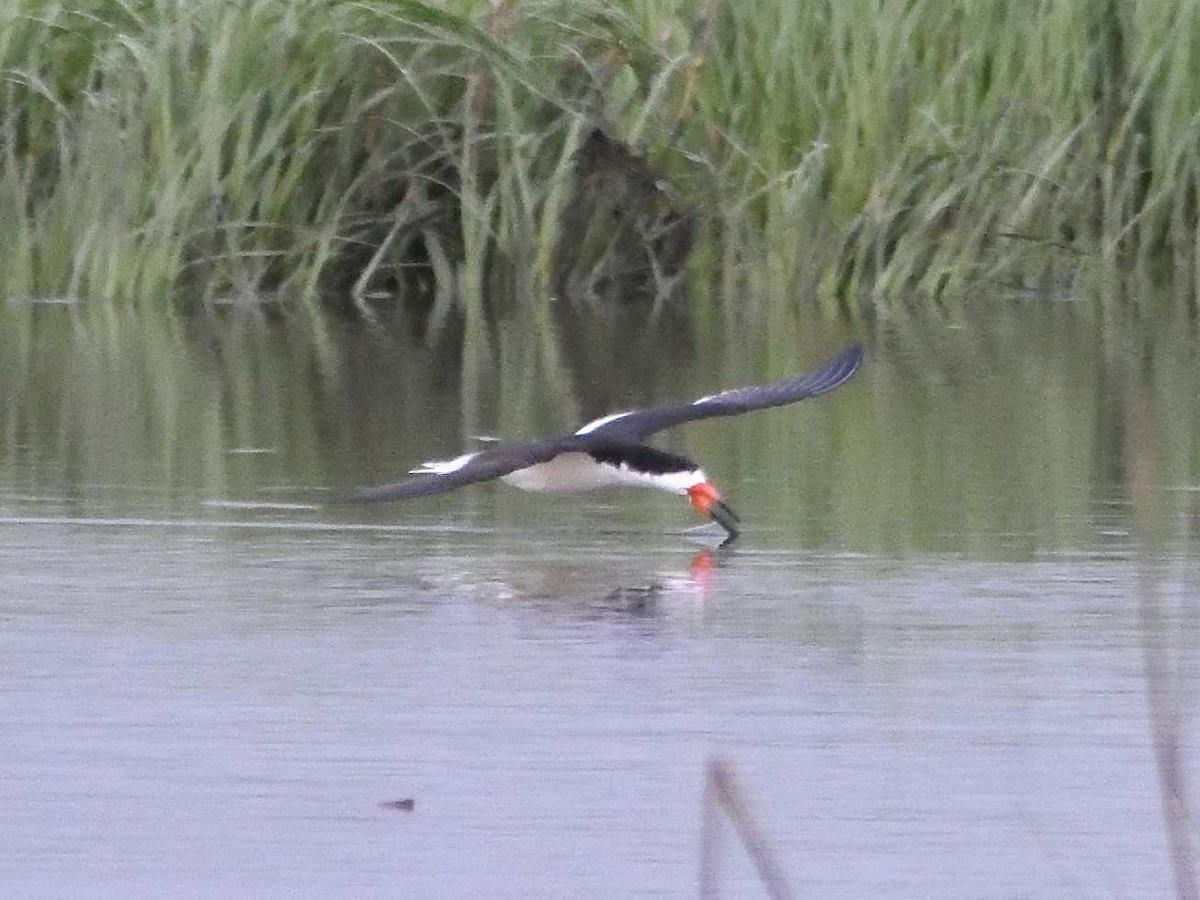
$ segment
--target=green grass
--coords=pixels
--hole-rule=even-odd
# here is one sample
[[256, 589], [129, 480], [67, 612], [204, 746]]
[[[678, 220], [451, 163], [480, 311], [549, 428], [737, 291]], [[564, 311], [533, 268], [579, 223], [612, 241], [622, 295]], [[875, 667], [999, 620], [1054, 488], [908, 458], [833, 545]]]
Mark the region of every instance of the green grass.
[[[1153, 295], [1191, 306], [1200, 278], [1196, 217], [1200, 141], [1200, 9], [1182, 0], [1131, 5], [1110, 0], [1045, 0], [1013, 6], [940, 0], [623, 0], [515, 0], [496, 12], [486, 1], [338, 0], [90, 0], [13, 0], [0, 10], [0, 257], [6, 298], [67, 297], [122, 306], [185, 307], [266, 296], [299, 308], [350, 307], [369, 317], [393, 302], [427, 308], [434, 324], [461, 318], [469, 342], [517, 305], [542, 334], [566, 255], [582, 294], [597, 286], [595, 275], [632, 269], [628, 246], [564, 232], [565, 211], [581, 208], [573, 156], [595, 123], [635, 148], [672, 187], [668, 201], [653, 196], [630, 218], [638, 228], [672, 206], [695, 218], [697, 241], [685, 274], [698, 315], [742, 318], [764, 329], [802, 308], [852, 315], [918, 302], [952, 312], [976, 288], [1088, 293], [1103, 307], [1139, 303], [1113, 286], [1132, 274], [1175, 287]], [[751, 279], [759, 283], [752, 309], [739, 304]], [[656, 267], [649, 285], [656, 291], [672, 283]]]

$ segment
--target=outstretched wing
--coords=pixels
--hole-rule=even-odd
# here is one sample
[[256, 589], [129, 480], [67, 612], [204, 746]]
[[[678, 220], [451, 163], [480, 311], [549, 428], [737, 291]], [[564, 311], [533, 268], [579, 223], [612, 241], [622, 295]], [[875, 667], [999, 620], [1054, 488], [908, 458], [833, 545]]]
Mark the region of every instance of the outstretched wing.
[[498, 478], [525, 467], [547, 462], [564, 452], [581, 449], [581, 442], [573, 436], [568, 436], [465, 454], [452, 460], [427, 462], [413, 472], [409, 478], [393, 483], [364, 489], [339, 499], [337, 503], [364, 503], [404, 499], [441, 493], [464, 485]]
[[818, 370], [766, 384], [732, 389], [684, 405], [610, 415], [588, 424], [572, 435], [469, 453], [450, 460], [425, 463], [407, 478], [398, 482], [364, 489], [336, 501], [340, 503], [364, 503], [396, 500], [442, 493], [468, 484], [500, 478], [519, 469], [550, 461], [562, 453], [603, 451], [618, 445], [636, 444], [649, 435], [672, 426], [704, 418], [733, 415], [758, 409], [786, 405], [833, 390], [851, 378], [860, 366], [863, 355], [862, 345], [855, 345]]
[[687, 422], [713, 417], [734, 415], [759, 409], [786, 405], [832, 391], [850, 379], [858, 369], [864, 356], [861, 344], [856, 344], [819, 369], [765, 384], [736, 388], [701, 398], [688, 404], [609, 415], [583, 426], [575, 435], [586, 438], [599, 438], [622, 441], [639, 441], [658, 431]]

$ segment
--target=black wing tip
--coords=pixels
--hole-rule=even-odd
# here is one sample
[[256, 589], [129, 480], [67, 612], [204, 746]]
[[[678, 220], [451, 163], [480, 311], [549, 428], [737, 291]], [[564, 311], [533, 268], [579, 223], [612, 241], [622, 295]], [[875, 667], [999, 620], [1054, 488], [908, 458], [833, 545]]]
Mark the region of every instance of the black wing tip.
[[831, 369], [835, 367], [840, 368], [844, 366], [849, 374], [853, 374], [860, 367], [865, 355], [864, 346], [862, 342], [856, 342], [846, 349], [833, 360], [829, 366]]
[[856, 342], [810, 376], [814, 381], [812, 388], [813, 396], [829, 392], [850, 380], [860, 368], [865, 355], [864, 345], [860, 342]]
[[413, 485], [408, 482], [402, 482], [379, 486], [362, 488], [351, 493], [338, 496], [326, 501], [326, 505], [335, 507], [352, 506], [384, 502], [391, 502], [406, 499], [416, 495], [412, 491]]

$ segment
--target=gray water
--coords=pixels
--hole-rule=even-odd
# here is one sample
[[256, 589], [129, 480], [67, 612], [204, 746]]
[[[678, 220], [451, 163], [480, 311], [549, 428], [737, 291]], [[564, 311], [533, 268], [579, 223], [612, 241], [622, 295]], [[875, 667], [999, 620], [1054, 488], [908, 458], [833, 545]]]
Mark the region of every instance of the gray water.
[[[1165, 614], [1153, 629], [1137, 615], [1135, 567], [1125, 553], [1099, 552], [1013, 563], [747, 550], [693, 571], [688, 540], [663, 534], [614, 535], [540, 528], [517, 535], [449, 527], [360, 529], [285, 521], [246, 529], [214, 521], [75, 519], [0, 522], [4, 751], [0, 796], [6, 895], [172, 893], [436, 896], [677, 896], [694, 890], [704, 763], [716, 755], [733, 761], [779, 859], [803, 896], [1169, 896], [1172, 884], [1148, 703], [1146, 648], [1170, 648], [1183, 710], [1184, 768], [1194, 772], [1196, 675], [1193, 648], [1195, 564], [1171, 563], [1158, 595]], [[723, 848], [723, 887], [732, 896], [760, 894], [755, 874], [732, 839]], [[380, 806], [412, 798], [411, 813]]]
[[[289, 484], [283, 450], [226, 457], [226, 486], [131, 478], [115, 461], [111, 483], [51, 442], [8, 446], [0, 498], [0, 891], [5, 896], [249, 896], [544, 897], [695, 896], [699, 882], [706, 764], [728, 760], [781, 868], [800, 897], [1163, 897], [1187, 881], [1197, 834], [1190, 814], [1197, 763], [1197, 585], [1191, 489], [1180, 441], [1155, 451], [1149, 489], [1138, 480], [1144, 456], [1123, 437], [1094, 439], [1128, 461], [1127, 477], [1105, 482], [1106, 464], [1051, 481], [1075, 456], [1032, 447], [1047, 466], [1003, 494], [1003, 449], [978, 451], [979, 478], [921, 463], [944, 451], [918, 438], [919, 452], [877, 437], [894, 429], [875, 412], [856, 420], [871, 454], [792, 441], [786, 429], [838, 436], [847, 409], [926, 390], [893, 375], [878, 351], [873, 372], [819, 408], [748, 425], [700, 447], [748, 525], [731, 554], [708, 553], [714, 539], [671, 497], [531, 498], [495, 485], [400, 508], [331, 511], [303, 502], [304, 490], [403, 472], [411, 457]], [[805, 446], [813, 479], [776, 489], [745, 468], [746, 445], [763, 436], [771, 447]], [[763, 884], [727, 821], [714, 870], [723, 896], [763, 896]], [[904, 432], [983, 448], [966, 407], [935, 403]], [[238, 466], [257, 466], [263, 491], [242, 488]], [[436, 451], [442, 426], [431, 424], [419, 450]]]

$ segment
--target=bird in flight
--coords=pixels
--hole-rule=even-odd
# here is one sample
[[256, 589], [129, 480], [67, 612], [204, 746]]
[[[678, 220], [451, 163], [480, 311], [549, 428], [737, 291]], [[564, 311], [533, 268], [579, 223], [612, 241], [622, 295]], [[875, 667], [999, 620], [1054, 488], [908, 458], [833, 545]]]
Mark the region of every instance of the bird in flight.
[[453, 459], [425, 462], [399, 482], [363, 489], [343, 499], [347, 503], [365, 503], [398, 500], [440, 493], [474, 483], [498, 479], [519, 489], [538, 492], [578, 492], [611, 487], [651, 487], [689, 498], [693, 509], [719, 523], [726, 531], [725, 545], [739, 536], [739, 520], [696, 462], [688, 458], [643, 444], [648, 436], [677, 425], [708, 418], [736, 415], [764, 408], [784, 406], [834, 390], [854, 376], [863, 359], [863, 347], [857, 343], [817, 370], [763, 384], [730, 389], [684, 404], [610, 414], [586, 424], [572, 434], [463, 454]]

